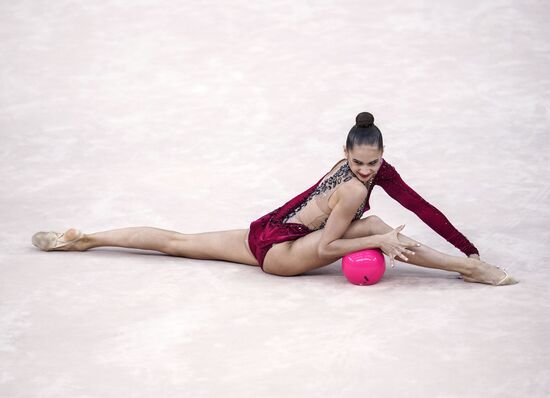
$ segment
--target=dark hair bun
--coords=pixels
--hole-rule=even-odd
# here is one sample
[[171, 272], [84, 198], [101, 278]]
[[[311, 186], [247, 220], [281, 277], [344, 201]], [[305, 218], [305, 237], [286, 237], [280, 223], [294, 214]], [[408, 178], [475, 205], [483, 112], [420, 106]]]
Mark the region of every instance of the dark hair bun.
[[374, 122], [374, 118], [372, 114], [368, 112], [362, 112], [357, 115], [356, 120], [356, 126], [359, 127], [370, 127]]

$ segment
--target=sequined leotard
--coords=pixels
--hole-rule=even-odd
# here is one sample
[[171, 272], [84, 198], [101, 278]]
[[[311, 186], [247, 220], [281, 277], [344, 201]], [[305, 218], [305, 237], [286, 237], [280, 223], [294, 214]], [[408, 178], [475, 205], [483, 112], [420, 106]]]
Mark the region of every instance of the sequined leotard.
[[[291, 240], [295, 240], [316, 230], [322, 229], [325, 225], [331, 210], [329, 204], [330, 197], [340, 185], [353, 178], [357, 178], [352, 172], [346, 159], [342, 159], [324, 176], [312, 186], [283, 205], [254, 221], [250, 225], [248, 241], [251, 250], [263, 270], [263, 264], [266, 254], [273, 244]], [[394, 199], [406, 208], [414, 213], [437, 233], [467, 255], [479, 253], [473, 244], [451, 224], [449, 220], [436, 208], [425, 200], [404, 182], [394, 167], [382, 159], [382, 165], [370, 183], [364, 183], [368, 188], [368, 193], [364, 201], [357, 210], [354, 220], [360, 219], [364, 213], [370, 209], [369, 200], [373, 187], [379, 185]]]

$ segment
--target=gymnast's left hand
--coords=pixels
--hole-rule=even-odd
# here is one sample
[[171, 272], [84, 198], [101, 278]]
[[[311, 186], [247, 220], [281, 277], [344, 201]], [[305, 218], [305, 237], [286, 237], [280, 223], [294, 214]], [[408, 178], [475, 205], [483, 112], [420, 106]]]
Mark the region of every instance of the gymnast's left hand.
[[467, 257], [472, 258], [474, 258], [480, 260], [480, 256], [477, 254], [471, 254]]

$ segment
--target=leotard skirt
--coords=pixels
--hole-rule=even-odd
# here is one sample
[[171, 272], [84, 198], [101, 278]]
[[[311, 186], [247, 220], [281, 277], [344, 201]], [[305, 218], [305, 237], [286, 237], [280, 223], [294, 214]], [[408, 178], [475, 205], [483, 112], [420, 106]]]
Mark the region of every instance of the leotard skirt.
[[274, 244], [286, 241], [295, 240], [312, 232], [307, 226], [297, 223], [282, 223], [278, 216], [278, 209], [261, 217], [250, 224], [250, 230], [248, 238], [249, 247], [263, 270], [263, 263], [266, 255], [269, 250]]
[[299, 223], [284, 223], [282, 220], [291, 212], [307, 200], [308, 198], [315, 190], [324, 177], [321, 177], [314, 185], [290, 200], [282, 206], [261, 217], [250, 224], [250, 230], [248, 238], [249, 247], [263, 270], [263, 265], [266, 254], [273, 244], [280, 243], [286, 241], [295, 240], [312, 232], [307, 226]]

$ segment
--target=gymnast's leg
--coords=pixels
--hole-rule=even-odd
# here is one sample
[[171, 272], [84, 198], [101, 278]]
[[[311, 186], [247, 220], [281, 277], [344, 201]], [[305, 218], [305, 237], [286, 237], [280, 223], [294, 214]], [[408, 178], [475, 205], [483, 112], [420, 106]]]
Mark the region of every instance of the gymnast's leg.
[[[249, 249], [247, 243], [248, 229], [238, 229], [188, 234], [152, 227], [129, 227], [88, 234], [79, 234], [79, 230], [72, 228], [66, 231], [62, 237], [62, 245], [52, 250], [77, 251], [83, 251], [93, 248], [107, 246], [142, 249], [158, 251], [173, 256], [198, 259], [219, 260], [258, 266], [258, 262]], [[50, 251], [57, 242], [52, 233], [39, 232], [33, 236], [33, 244], [43, 250]]]
[[[495, 266], [473, 258], [449, 255], [433, 249], [421, 243], [421, 246], [410, 248], [415, 254], [403, 253], [408, 261], [402, 260], [399, 256], [394, 259], [404, 262], [420, 266], [458, 272], [466, 277], [465, 282], [468, 278], [472, 278], [483, 283], [494, 284], [498, 283], [505, 275], [504, 271]], [[375, 234], [386, 234], [394, 229], [378, 217], [375, 216], [373, 222], [369, 223], [370, 233]], [[398, 232], [398, 239], [405, 243], [420, 243]]]
[[93, 248], [105, 246], [132, 248], [159, 251], [167, 254], [170, 242], [179, 235], [183, 235], [178, 232], [152, 227], [128, 227], [89, 234], [85, 234], [83, 238], [79, 240], [75, 246], [75, 250], [87, 250]]

